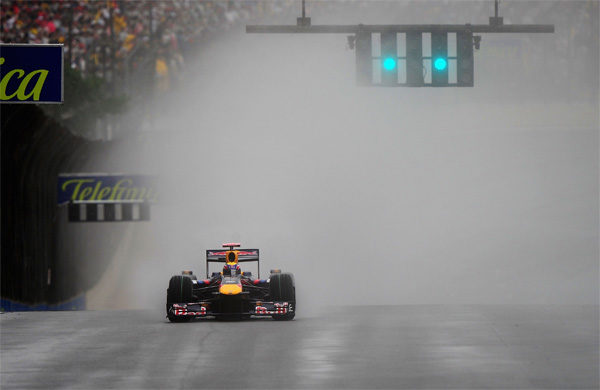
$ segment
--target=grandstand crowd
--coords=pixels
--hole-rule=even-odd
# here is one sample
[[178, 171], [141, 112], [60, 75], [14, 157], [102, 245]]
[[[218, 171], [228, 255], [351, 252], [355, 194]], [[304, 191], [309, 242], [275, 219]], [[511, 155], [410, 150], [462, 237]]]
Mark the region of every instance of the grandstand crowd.
[[69, 60], [72, 68], [81, 71], [83, 75], [92, 74], [112, 80], [127, 72], [135, 72], [140, 63], [149, 60], [154, 61], [158, 89], [168, 89], [172, 80], [182, 69], [189, 50], [206, 34], [217, 29], [224, 29], [242, 19], [247, 19], [254, 13], [264, 12], [270, 5], [262, 1], [208, 1], [186, 0], [154, 1], [98, 0], [58, 1], [2, 0], [1, 5], [1, 28], [0, 43], [17, 43], [64, 44], [65, 58]]

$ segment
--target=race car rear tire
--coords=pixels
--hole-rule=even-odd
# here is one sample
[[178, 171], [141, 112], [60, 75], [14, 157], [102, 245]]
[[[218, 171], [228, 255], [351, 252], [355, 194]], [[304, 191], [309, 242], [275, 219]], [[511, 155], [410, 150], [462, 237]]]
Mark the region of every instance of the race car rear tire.
[[294, 311], [284, 314], [274, 315], [271, 317], [275, 320], [292, 320], [295, 316], [296, 308], [295, 287], [293, 275], [289, 273], [280, 273], [278, 274], [272, 274], [270, 278], [270, 296], [273, 301], [281, 301], [288, 302], [293, 305]]
[[193, 283], [191, 278], [187, 276], [175, 275], [170, 280], [167, 292], [167, 300], [166, 307], [168, 319], [172, 322], [185, 322], [190, 320], [190, 317], [175, 316], [168, 312], [172, 304], [177, 303], [188, 303], [193, 301]]

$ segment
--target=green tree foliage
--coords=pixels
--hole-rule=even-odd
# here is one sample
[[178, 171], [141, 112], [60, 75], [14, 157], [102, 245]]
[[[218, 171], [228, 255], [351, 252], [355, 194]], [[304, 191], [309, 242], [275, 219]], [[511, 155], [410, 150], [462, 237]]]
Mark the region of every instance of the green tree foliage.
[[119, 114], [125, 112], [128, 106], [128, 99], [125, 95], [115, 96], [111, 95], [108, 86], [104, 80], [93, 75], [83, 78], [80, 72], [65, 65], [64, 82], [64, 103], [60, 105], [44, 105], [43, 108], [45, 112], [63, 125], [68, 128], [75, 134], [86, 137], [92, 134], [96, 127], [96, 123], [110, 114]]

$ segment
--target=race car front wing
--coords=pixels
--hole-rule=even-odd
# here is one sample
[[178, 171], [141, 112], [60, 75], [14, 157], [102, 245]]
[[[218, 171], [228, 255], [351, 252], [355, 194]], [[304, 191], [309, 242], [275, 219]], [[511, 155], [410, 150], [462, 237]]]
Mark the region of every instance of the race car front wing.
[[292, 302], [266, 302], [256, 302], [253, 308], [246, 312], [224, 313], [215, 312], [211, 310], [212, 302], [182, 303], [176, 303], [171, 306], [168, 313], [178, 317], [204, 317], [228, 315], [246, 315], [262, 317], [277, 315], [282, 315], [294, 312], [294, 306]]

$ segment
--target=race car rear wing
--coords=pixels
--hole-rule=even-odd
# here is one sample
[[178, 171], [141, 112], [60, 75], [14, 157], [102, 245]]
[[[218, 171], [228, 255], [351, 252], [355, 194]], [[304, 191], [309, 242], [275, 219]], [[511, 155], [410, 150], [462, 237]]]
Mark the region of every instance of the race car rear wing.
[[[238, 255], [238, 262], [249, 262], [256, 261], [258, 268], [258, 277], [260, 277], [259, 249], [237, 249]], [[213, 262], [220, 263], [226, 263], [226, 256], [228, 251], [221, 249], [216, 249], [212, 250], [206, 250], [206, 273], [208, 278], [209, 267], [209, 263]]]

